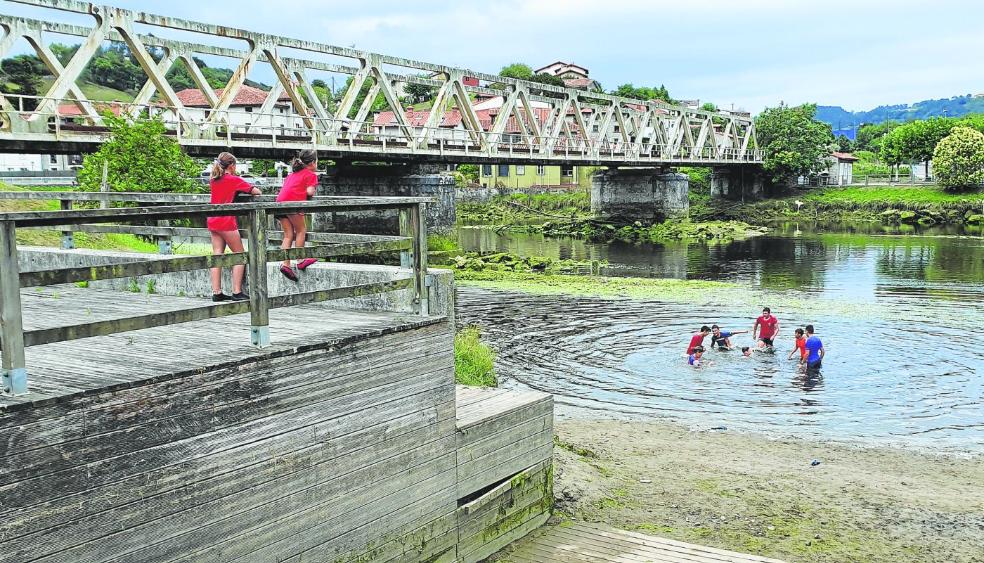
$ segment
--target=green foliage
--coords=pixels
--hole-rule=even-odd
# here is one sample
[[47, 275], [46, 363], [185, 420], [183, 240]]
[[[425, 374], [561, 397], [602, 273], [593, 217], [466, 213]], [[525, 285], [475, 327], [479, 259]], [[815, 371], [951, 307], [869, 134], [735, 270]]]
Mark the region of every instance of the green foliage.
[[878, 124], [865, 124], [860, 127], [857, 132], [855, 142], [855, 149], [876, 152], [880, 151], [884, 136], [899, 126], [901, 122], [889, 120]]
[[165, 135], [165, 124], [159, 119], [139, 119], [132, 123], [122, 118], [106, 115], [105, 120], [111, 131], [110, 139], [102, 144], [97, 152], [85, 156], [82, 169], [78, 172], [78, 182], [83, 190], [98, 191], [102, 180], [104, 162], [108, 163], [108, 182], [112, 190], [132, 192], [191, 192], [200, 190], [196, 177], [200, 169], [192, 159], [183, 152], [177, 141]]
[[[360, 89], [346, 117], [350, 118], [354, 118], [369, 92], [372, 87], [372, 80], [366, 80]], [[373, 101], [371, 108], [371, 112], [377, 112], [389, 109], [384, 95], [380, 92]], [[339, 101], [343, 98], [353, 83], [354, 77], [350, 75], [346, 80], [346, 82], [339, 94]]]
[[[12, 58], [4, 59], [0, 64], [0, 71], [2, 75], [0, 79], [0, 92], [25, 96], [38, 96], [41, 83], [40, 77], [47, 72], [47, 67], [34, 55], [19, 55]], [[24, 101], [24, 108], [30, 110], [36, 107], [38, 101], [29, 99]]]
[[854, 145], [850, 139], [843, 135], [839, 135], [835, 141], [837, 145], [837, 150], [841, 152], [849, 153], [854, 150]]
[[891, 167], [881, 161], [875, 152], [864, 150], [858, 150], [853, 153], [859, 160], [853, 164], [853, 173], [856, 178], [863, 176], [889, 176], [892, 172]]
[[949, 135], [941, 140], [935, 147], [933, 154], [934, 172], [939, 184], [945, 188], [950, 190], [978, 187], [984, 180], [984, 134], [966, 127], [955, 127]]
[[531, 80], [534, 75], [532, 68], [528, 65], [521, 63], [513, 63], [503, 67], [500, 71], [498, 75], [505, 77], [526, 80]]
[[469, 326], [464, 328], [456, 334], [454, 342], [455, 368], [455, 378], [458, 384], [488, 387], [494, 387], [498, 384], [494, 371], [494, 361], [495, 355], [491, 348], [480, 341], [480, 329], [476, 326]]
[[889, 164], [896, 165], [904, 163], [911, 163], [931, 160], [937, 143], [949, 134], [951, 129], [955, 126], [957, 120], [944, 118], [932, 118], [927, 120], [909, 122], [897, 127], [885, 136], [881, 148], [881, 158]]
[[848, 112], [837, 106], [822, 106], [818, 108], [818, 119], [831, 124], [871, 123], [878, 124], [888, 121], [904, 122], [913, 120], [944, 116], [957, 117], [977, 113], [984, 113], [984, 98], [969, 95], [922, 101], [911, 104], [901, 104], [880, 106], [871, 110], [859, 112]]
[[700, 106], [700, 109], [705, 111], [716, 112], [718, 111], [718, 107], [714, 104], [710, 102], [706, 102]]
[[549, 74], [543, 73], [534, 75], [531, 79], [531, 81], [538, 83], [562, 87], [566, 86], [565, 85], [564, 80], [557, 76]]
[[478, 165], [472, 164], [463, 164], [456, 167], [456, 182], [458, 179], [459, 174], [460, 176], [460, 180], [459, 184], [477, 184], [479, 181], [479, 169]]
[[428, 235], [428, 252], [456, 252], [461, 250], [461, 249], [456, 238], [450, 236], [436, 235]]
[[661, 84], [658, 88], [642, 87], [635, 87], [632, 83], [627, 83], [619, 86], [610, 93], [614, 95], [629, 98], [644, 100], [661, 100], [672, 104], [674, 101], [670, 96], [665, 86]]
[[434, 87], [421, 84], [407, 83], [404, 87], [404, 91], [406, 95], [406, 103], [411, 104], [422, 103], [436, 96], [436, 90]]
[[834, 139], [829, 125], [820, 122], [815, 119], [816, 106], [812, 104], [804, 104], [796, 107], [781, 105], [775, 108], [767, 108], [755, 118], [755, 122], [758, 144], [765, 154], [764, 161], [764, 168], [775, 184], [781, 184], [800, 175], [807, 176], [819, 173], [827, 168], [827, 160], [830, 154], [830, 147]]

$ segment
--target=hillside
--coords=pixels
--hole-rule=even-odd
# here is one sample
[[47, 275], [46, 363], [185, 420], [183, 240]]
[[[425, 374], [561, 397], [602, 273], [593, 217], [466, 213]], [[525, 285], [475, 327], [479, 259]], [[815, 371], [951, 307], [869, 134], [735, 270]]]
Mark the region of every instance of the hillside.
[[939, 116], [958, 117], [973, 113], [984, 113], [984, 95], [975, 96], [967, 95], [945, 99], [925, 100], [911, 104], [891, 105], [879, 106], [871, 110], [850, 112], [839, 106], [817, 106], [817, 119], [831, 125], [835, 130], [839, 128], [846, 128], [863, 123], [877, 124], [889, 120], [905, 121]]
[[[79, 87], [89, 100], [94, 101], [108, 102], [110, 101], [131, 102], [134, 98], [134, 94], [88, 82], [82, 82]], [[46, 92], [53, 81], [52, 77], [48, 76], [41, 79], [42, 85], [41, 91]]]

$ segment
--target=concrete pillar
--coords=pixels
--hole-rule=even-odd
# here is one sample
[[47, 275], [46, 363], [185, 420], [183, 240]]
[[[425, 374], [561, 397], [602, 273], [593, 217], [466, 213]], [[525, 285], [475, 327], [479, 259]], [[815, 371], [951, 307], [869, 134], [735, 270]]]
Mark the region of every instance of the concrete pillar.
[[686, 217], [689, 209], [688, 187], [690, 179], [684, 174], [664, 171], [658, 168], [621, 168], [601, 171], [592, 176], [591, 206], [593, 214], [601, 218], [623, 223], [638, 221], [650, 223], [662, 221], [669, 218]]
[[710, 191], [712, 198], [720, 198], [738, 201], [761, 199], [764, 195], [764, 174], [760, 166], [750, 165], [743, 165], [739, 166], [717, 167], [712, 170]]
[[[455, 224], [455, 184], [453, 175], [441, 171], [441, 167], [430, 165], [341, 165], [331, 168], [320, 178], [319, 195], [340, 196], [399, 196], [430, 197], [435, 201], [428, 204], [426, 220], [428, 232], [435, 233], [449, 232]], [[368, 212], [328, 213], [315, 214], [313, 229], [317, 231], [334, 231], [354, 233], [395, 234], [399, 233], [399, 220], [396, 211], [366, 211]]]

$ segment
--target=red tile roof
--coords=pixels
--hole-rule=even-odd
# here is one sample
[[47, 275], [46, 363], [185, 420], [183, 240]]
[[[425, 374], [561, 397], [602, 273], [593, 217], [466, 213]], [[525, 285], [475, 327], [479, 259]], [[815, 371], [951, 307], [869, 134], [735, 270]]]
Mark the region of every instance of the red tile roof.
[[838, 152], [834, 151], [836, 152], [832, 152], [832, 156], [838, 159], [838, 160], [849, 161], [853, 162], [859, 160], [859, 158], [850, 153]]
[[[85, 115], [79, 107], [73, 103], [68, 103], [58, 105], [58, 114], [62, 117], [79, 117]], [[102, 113], [109, 109], [115, 116], [120, 116], [125, 105], [119, 102], [101, 103], [98, 102], [93, 104], [97, 112]]]
[[573, 88], [581, 88], [585, 89], [593, 87], [596, 83], [594, 79], [588, 78], [574, 78], [572, 79], [564, 79], [563, 81], [566, 87]]
[[[232, 102], [231, 106], [261, 106], [267, 98], [268, 92], [258, 88], [243, 85]], [[187, 89], [176, 92], [178, 98], [185, 107], [200, 107], [207, 108], [211, 107], [201, 89]], [[279, 96], [278, 101], [289, 101], [289, 97], [285, 92]], [[214, 91], [217, 98], [221, 97], [224, 89], [218, 89]]]

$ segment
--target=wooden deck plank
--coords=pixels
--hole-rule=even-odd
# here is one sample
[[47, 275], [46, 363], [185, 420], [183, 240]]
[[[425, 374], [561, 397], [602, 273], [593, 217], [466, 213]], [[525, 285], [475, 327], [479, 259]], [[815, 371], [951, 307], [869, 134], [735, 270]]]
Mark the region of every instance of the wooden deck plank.
[[[404, 313], [349, 311], [313, 304], [274, 310], [270, 314], [271, 347], [260, 349], [251, 347], [249, 314], [193, 322], [33, 347], [26, 348], [30, 394], [15, 397], [0, 395], [0, 413], [6, 408], [10, 409], [109, 387], [138, 383], [161, 375], [201, 370], [224, 362], [252, 360], [279, 353], [287, 353], [319, 343], [323, 344], [355, 337], [377, 335], [426, 325], [440, 320]], [[51, 285], [44, 288], [22, 290], [25, 330], [29, 330], [131, 316], [137, 311], [141, 314], [172, 311], [202, 304], [202, 299]]]
[[656, 563], [784, 563], [779, 560], [744, 554], [671, 540], [634, 532], [619, 530], [600, 524], [578, 522], [571, 525], [552, 526], [519, 542], [510, 553], [502, 557], [503, 562], [525, 563], [535, 561], [539, 563], [581, 562]]

